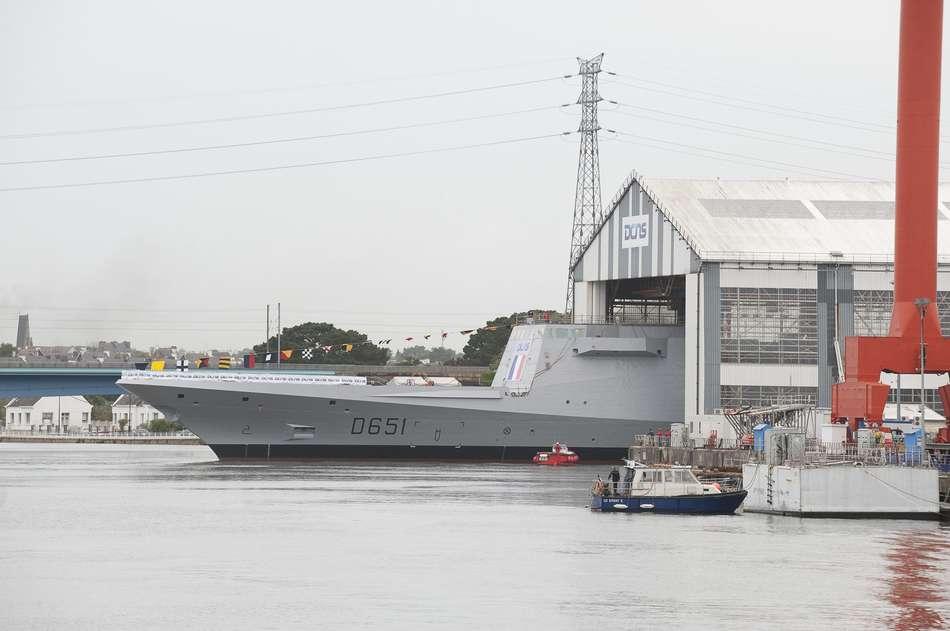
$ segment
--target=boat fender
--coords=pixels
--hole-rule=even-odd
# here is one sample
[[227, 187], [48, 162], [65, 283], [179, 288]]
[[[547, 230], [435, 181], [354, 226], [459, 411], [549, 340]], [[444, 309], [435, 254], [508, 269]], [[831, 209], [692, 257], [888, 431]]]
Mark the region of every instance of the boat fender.
[[651, 510], [655, 508], [653, 504], [642, 504], [641, 503], [640, 508], [646, 510]]
[[618, 503], [613, 505], [613, 509], [618, 510], [625, 510], [628, 508], [626, 504]]

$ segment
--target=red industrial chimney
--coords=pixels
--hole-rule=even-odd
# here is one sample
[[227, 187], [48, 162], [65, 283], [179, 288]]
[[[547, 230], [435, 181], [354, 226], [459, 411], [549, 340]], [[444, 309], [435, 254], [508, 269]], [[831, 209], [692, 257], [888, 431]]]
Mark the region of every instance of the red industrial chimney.
[[[941, 334], [936, 302], [937, 244], [937, 201], [943, 0], [903, 0], [901, 6], [897, 139], [894, 303], [888, 337], [848, 337], [845, 343], [845, 380], [832, 387], [832, 420], [847, 422], [854, 431], [860, 421], [873, 425], [881, 424], [889, 386], [880, 382], [880, 372], [909, 373], [941, 373], [950, 370], [950, 341]], [[946, 410], [950, 411], [950, 385], [939, 389]]]

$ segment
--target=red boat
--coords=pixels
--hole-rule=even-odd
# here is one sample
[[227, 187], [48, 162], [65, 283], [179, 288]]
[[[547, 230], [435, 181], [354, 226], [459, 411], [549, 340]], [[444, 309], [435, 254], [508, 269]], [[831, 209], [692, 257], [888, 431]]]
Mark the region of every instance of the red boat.
[[552, 466], [576, 464], [579, 460], [579, 456], [574, 452], [569, 450], [566, 445], [556, 442], [553, 446], [551, 451], [547, 452], [539, 452], [533, 457], [532, 461], [537, 464], [548, 465]]

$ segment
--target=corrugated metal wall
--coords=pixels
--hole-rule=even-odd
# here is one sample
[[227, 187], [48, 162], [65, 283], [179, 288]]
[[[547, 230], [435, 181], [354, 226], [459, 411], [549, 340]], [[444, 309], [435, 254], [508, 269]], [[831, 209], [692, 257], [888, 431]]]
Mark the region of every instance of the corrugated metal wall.
[[[574, 271], [575, 280], [588, 282], [647, 277], [679, 275], [699, 271], [699, 259], [635, 179], [608, 214], [604, 224], [585, 252]], [[620, 238], [623, 218], [647, 215], [649, 230], [648, 244], [635, 248], [623, 248]]]
[[853, 335], [854, 329], [854, 307], [853, 303], [854, 271], [851, 265], [819, 265], [817, 272], [817, 290], [816, 295], [818, 310], [818, 407], [826, 408], [831, 406], [831, 385], [838, 380], [836, 355], [834, 350], [835, 330], [835, 309], [837, 304], [838, 326], [838, 341], [843, 354], [845, 337]]

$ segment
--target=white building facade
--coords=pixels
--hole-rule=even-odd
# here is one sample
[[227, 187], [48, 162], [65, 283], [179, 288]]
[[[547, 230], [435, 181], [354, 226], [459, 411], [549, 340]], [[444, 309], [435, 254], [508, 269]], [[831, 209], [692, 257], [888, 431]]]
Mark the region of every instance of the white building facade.
[[128, 394], [123, 394], [112, 404], [112, 423], [117, 430], [124, 425], [125, 429], [129, 429], [129, 422], [131, 419], [131, 429], [137, 429], [146, 427], [150, 421], [165, 419], [164, 414], [138, 397]]
[[6, 407], [6, 430], [11, 431], [57, 433], [88, 433], [91, 421], [92, 405], [83, 396], [49, 396], [47, 397], [19, 397], [11, 400]]
[[[721, 437], [730, 433], [721, 410], [782, 403], [810, 402], [826, 415], [830, 412], [832, 383], [839, 379], [845, 336], [886, 334], [889, 327], [893, 290], [894, 184], [883, 182], [687, 179], [645, 178], [634, 173], [611, 203], [604, 222], [575, 265], [575, 317], [578, 321], [677, 324], [685, 328], [686, 352], [684, 421], [692, 437], [705, 437], [715, 428]], [[938, 206], [938, 307], [944, 335], [950, 332], [950, 207], [942, 201]], [[902, 375], [887, 375], [892, 401], [916, 406], [920, 398], [920, 375]], [[943, 412], [934, 388], [947, 383], [947, 375], [926, 375], [924, 383], [927, 406]], [[950, 185], [940, 185], [940, 199], [950, 201]]]

